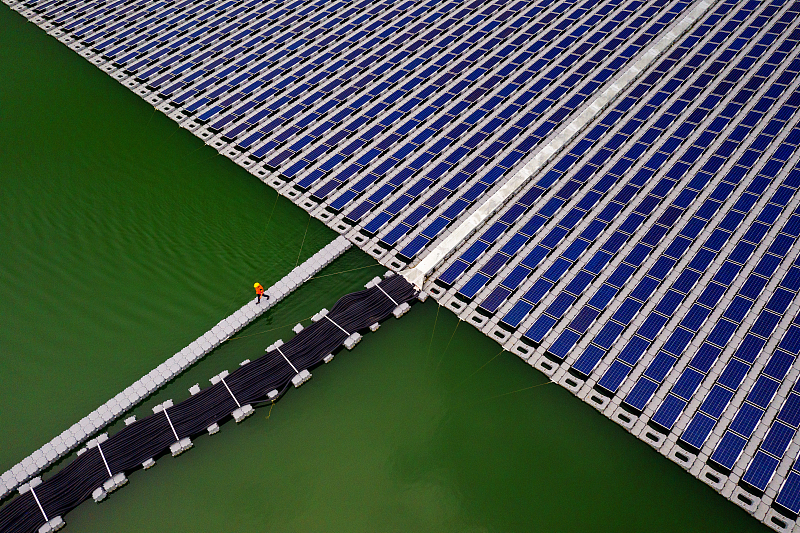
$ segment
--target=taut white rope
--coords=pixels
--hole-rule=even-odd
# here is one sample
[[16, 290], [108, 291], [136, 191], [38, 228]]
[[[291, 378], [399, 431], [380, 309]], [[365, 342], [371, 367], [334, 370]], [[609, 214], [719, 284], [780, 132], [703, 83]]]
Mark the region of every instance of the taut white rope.
[[348, 332], [343, 328], [331, 319], [329, 316], [325, 315], [326, 320], [327, 319], [337, 327], [341, 330], [349, 337], [350, 335], [350, 333]]
[[49, 522], [49, 519], [46, 514], [37, 496], [36, 495], [33, 487], [31, 487], [30, 490], [38, 506], [44, 517], [45, 521], [45, 522]]
[[299, 373], [299, 372], [296, 368], [291, 362], [283, 353], [280, 349], [281, 348], [276, 347], [276, 350], [280, 353], [290, 366], [294, 369], [295, 373]]
[[175, 429], [167, 412], [167, 408], [164, 408], [163, 411], [164, 412], [170, 426], [176, 439], [176, 441], [180, 441], [180, 439]]
[[101, 446], [99, 442], [97, 442], [97, 447], [100, 453], [102, 459], [104, 463], [109, 474], [109, 477], [113, 477], [113, 475], [108, 464], [103, 452], [101, 448]]
[[236, 403], [238, 407], [241, 407], [241, 405], [225, 381], [224, 378], [220, 378], [221, 381], [224, 385]]
[[392, 297], [377, 284], [375, 286], [382, 292], [397, 306], [399, 305]]

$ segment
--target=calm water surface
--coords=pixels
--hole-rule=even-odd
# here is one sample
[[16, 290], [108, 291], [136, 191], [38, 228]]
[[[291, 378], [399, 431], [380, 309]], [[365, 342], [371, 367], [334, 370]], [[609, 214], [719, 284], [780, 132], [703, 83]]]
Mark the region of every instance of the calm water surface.
[[[333, 363], [317, 369], [310, 384], [292, 392], [272, 410], [262, 408], [242, 425], [226, 424], [217, 436], [196, 438], [194, 449], [178, 458], [163, 457], [155, 469], [130, 475], [130, 484], [99, 505], [88, 501], [66, 517], [69, 532], [223, 532], [304, 531], [357, 532], [599, 531], [603, 532], [768, 531], [755, 520], [581, 402], [465, 324], [431, 300], [367, 336], [355, 351], [339, 353]], [[250, 298], [254, 280], [268, 286], [333, 238], [335, 234], [189, 134], [83, 59], [4, 6], [0, 7], [0, 472], [9, 467], [190, 342]], [[290, 328], [383, 271], [367, 255], [353, 249], [302, 288], [134, 411], [142, 416], [158, 401], [185, 399], [188, 387], [260, 353], [274, 340], [291, 335]]]

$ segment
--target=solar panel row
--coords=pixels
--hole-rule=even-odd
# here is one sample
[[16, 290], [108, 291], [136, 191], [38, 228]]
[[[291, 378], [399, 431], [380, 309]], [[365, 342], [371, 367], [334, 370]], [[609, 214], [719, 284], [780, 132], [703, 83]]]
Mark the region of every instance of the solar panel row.
[[[616, 339], [615, 332], [631, 324], [657, 288], [668, 276], [693, 243], [698, 234], [717, 212], [749, 168], [741, 165], [746, 152], [724, 180], [720, 182], [706, 201], [706, 210], [701, 207], [634, 289], [618, 308], [608, 323], [598, 332], [593, 341], [595, 346], [607, 352]], [[655, 308], [643, 321], [630, 342], [631, 348], [623, 351], [630, 364], [635, 364], [660, 333], [663, 327], [690, 293], [698, 290], [695, 285], [703, 274], [718, 258], [720, 251], [724, 248], [747, 214], [737, 209], [729, 211], [674, 282]], [[732, 251], [727, 263], [722, 263], [723, 274], [705, 289], [708, 293], [702, 293], [694, 307], [689, 307], [682, 327], [672, 334], [681, 337], [670, 349], [680, 355], [694, 336], [689, 333], [699, 331], [714, 308], [733, 281], [733, 277], [750, 258], [763, 236], [759, 230], [769, 230], [769, 225], [759, 221], [755, 229], [748, 232]], [[774, 159], [758, 174], [739, 201], [739, 209], [756, 200], [786, 162]], [[573, 367], [588, 375], [599, 360], [590, 363], [597, 355], [586, 355]], [[779, 208], [784, 208], [793, 195], [795, 183], [791, 180], [781, 191]], [[767, 216], [777, 215], [781, 212], [770, 202]], [[621, 383], [611, 382], [606, 389], [614, 393]], [[796, 138], [783, 145], [796, 150]], [[607, 298], [616, 294], [607, 289], [600, 297]], [[779, 119], [773, 119], [778, 127], [783, 125]], [[615, 292], [619, 287], [608, 285]], [[792, 116], [796, 108], [789, 107]], [[800, 99], [800, 93], [794, 93]]]
[[[639, 84], [625, 95], [629, 100], [606, 114], [620, 113], [580, 138], [508, 206], [437, 272], [446, 304], [475, 322], [498, 313], [483, 330], [493, 334], [527, 325], [506, 344], [513, 349], [531, 344], [555, 363], [567, 361], [556, 377], [577, 392], [584, 381], [607, 398], [597, 402], [604, 407], [618, 394], [607, 413], [625, 413], [619, 420], [643, 421], [649, 431], [669, 435], [675, 430], [680, 457], [708, 453], [708, 465], [738, 486], [737, 492], [775, 502], [783, 517], [795, 518], [799, 504], [800, 472], [779, 469], [797, 425], [790, 415], [798, 395], [778, 392], [797, 354], [769, 347], [770, 339], [785, 332], [797, 289], [796, 242], [800, 225], [795, 192], [800, 182], [800, 170], [796, 166], [800, 129], [791, 127], [797, 122], [799, 62], [796, 58], [798, 5], [775, 1], [765, 10], [755, 3], [736, 6], [737, 27], [713, 23], [716, 46], [704, 59], [702, 46], [673, 57], [685, 64], [663, 85], [673, 90], [649, 98], [657, 104], [649, 113], [641, 111], [654, 85]], [[769, 414], [770, 402], [786, 403], [781, 415]], [[718, 436], [711, 433], [724, 422]]]
[[[545, 240], [531, 250], [510, 274], [509, 281], [500, 285], [485, 301], [482, 307], [489, 310], [497, 307], [510, 293], [509, 289], [513, 289], [519, 285], [521, 279], [525, 279], [532, 269], [544, 260], [550, 244], [557, 245], [556, 239], [564, 237], [568, 230], [564, 225], [575, 227], [574, 219], [579, 218], [581, 212], [587, 212], [583, 207], [591, 207], [601, 196], [601, 191], [597, 191], [595, 186], [565, 217], [570, 222], [556, 227]], [[513, 326], [517, 325], [542, 298], [557, 279], [548, 279], [555, 276], [554, 272], [567, 266], [570, 262], [580, 258], [589, 243], [596, 238], [599, 232], [598, 227], [602, 228], [604, 220], [597, 220], [582, 232], [587, 239], [570, 240], [570, 246], [565, 251], [562, 256], [544, 277], [539, 279], [535, 283], [505, 317], [504, 322]], [[504, 251], [512, 250], [520, 246], [520, 242], [537, 232], [546, 217], [541, 212], [527, 223], [504, 247]], [[571, 291], [573, 296], [581, 293], [591, 279], [592, 269], [598, 270], [598, 265], [589, 262], [589, 272], [584, 271], [575, 278], [573, 285], [578, 285]], [[465, 256], [471, 260], [477, 259], [476, 249], [486, 248], [485, 241], [473, 244], [461, 258], [462, 262], [456, 262], [443, 276], [452, 275], [453, 271], [463, 269]], [[462, 294], [470, 295], [476, 285], [480, 286], [486, 282], [486, 271], [497, 265], [490, 260], [483, 272], [479, 272], [462, 290]], [[616, 177], [612, 172], [599, 181], [601, 190], [606, 190]], [[542, 210], [555, 209], [562, 200], [556, 196], [543, 206]], [[546, 327], [555, 323], [552, 317], [540, 317], [538, 326]], [[630, 191], [635, 191], [635, 185], [626, 187], [618, 194], [631, 196]], [[598, 261], [608, 260], [610, 253], [601, 250], [598, 254]], [[555, 303], [556, 310], [565, 301], [569, 302], [567, 295], [563, 295]], [[652, 136], [660, 130], [651, 128], [646, 135]], [[625, 166], [630, 165], [630, 159], [621, 161]], [[537, 333], [535, 329], [528, 334], [536, 338]], [[488, 233], [501, 224], [497, 223], [486, 232]], [[616, 207], [612, 204], [611, 209], [619, 210], [619, 202]], [[654, 97], [663, 99], [662, 95], [658, 94]], [[632, 216], [642, 218], [638, 213]], [[654, 158], [661, 158], [657, 153]], [[584, 206], [580, 202], [586, 203], [591, 202]], [[504, 255], [502, 250], [498, 256]], [[639, 173], [640, 179], [644, 173]], [[501, 259], [501, 264], [507, 259]]]
[[[693, 111], [682, 101], [677, 102], [659, 118], [661, 126], [670, 127], [679, 116], [669, 112], [674, 111], [686, 117], [676, 130], [659, 145], [658, 151], [650, 157], [575, 240], [536, 282], [527, 293], [525, 300], [536, 305], [572, 267], [589, 246], [606, 232], [623, 209], [656, 182], [654, 186], [573, 279], [569, 294], [561, 293], [526, 334], [533, 342], [540, 342], [600, 272], [639, 229], [708, 147], [755, 91], [742, 88], [740, 102], [731, 102], [717, 115], [714, 123], [695, 142], [660, 180], [654, 180], [658, 170], [699, 125], [720, 103], [730, 86], [730, 78], [739, 74], [734, 68]], [[653, 125], [646, 134], [651, 136], [634, 144], [620, 161], [577, 204], [595, 211], [594, 203], [614, 185], [665, 131]], [[566, 238], [568, 232], [588, 213], [588, 210], [568, 213], [559, 226], [554, 227], [527, 256], [520, 264], [535, 268]], [[690, 96], [705, 88], [714, 78], [709, 72], [724, 72], [718, 58], [686, 90], [683, 96]], [[639, 266], [649, 252], [640, 247], [632, 258], [633, 265], [617, 267], [618, 277], [611, 277], [618, 290], [634, 272], [629, 268]], [[651, 251], [670, 228], [662, 223], [651, 227], [643, 243]], [[675, 205], [662, 222], [672, 219], [672, 224], [694, 199], [685, 194], [678, 200], [682, 207]], [[475, 280], [480, 272], [461, 288], [461, 293], [468, 297], [474, 296]], [[542, 209], [557, 209], [566, 202], [556, 194]], [[567, 347], [563, 340], [553, 353], [562, 358]], [[726, 51], [734, 52], [743, 43], [734, 41]], [[536, 233], [543, 215], [534, 219], [532, 231]], [[693, 184], [695, 192], [705, 186], [699, 179]], [[634, 118], [629, 122], [634, 128], [643, 123]], [[718, 158], [709, 162], [707, 166], [718, 165], [723, 161]], [[639, 112], [641, 118], [650, 118], [647, 113]], [[591, 167], [582, 175], [593, 173]], [[750, 59], [746, 56], [740, 63]]]
[[[485, 232], [480, 239], [487, 245], [475, 244], [438, 279], [447, 285], [452, 284], [479, 256], [485, 250], [517, 220], [519, 212], [528, 207], [539, 198], [571, 168], [579, 158], [588, 152], [591, 146], [621, 118], [624, 113], [632, 108], [663, 74], [675, 65], [688, 51], [698, 38], [713, 27], [713, 21], [697, 29], [691, 38], [676, 49], [666, 61], [661, 62], [645, 81], [641, 82], [631, 96], [625, 99], [613, 112], [609, 114], [544, 176], [537, 184], [527, 190], [520, 200], [505, 213], [503, 217]], [[551, 216], [547, 218], [546, 211], [529, 219], [526, 224], [510, 242], [503, 255], [513, 254], [538, 231]], [[557, 200], [551, 202], [546, 210], [556, 210], [561, 199], [575, 193], [575, 189], [580, 181], [570, 180], [561, 194], [556, 194]], [[641, 116], [652, 113], [671, 93], [662, 90], [651, 99]], [[584, 183], [598, 167], [595, 163], [587, 163], [579, 172]], [[623, 133], [616, 136], [611, 142], [618, 147], [629, 135]], [[691, 70], [673, 78], [673, 85], [679, 84], [688, 77]], [[639, 118], [625, 125], [634, 132]], [[731, 3], [723, 6], [719, 10], [731, 9]], [[742, 14], [749, 12], [742, 9]], [[607, 158], [605, 151], [602, 157]]]

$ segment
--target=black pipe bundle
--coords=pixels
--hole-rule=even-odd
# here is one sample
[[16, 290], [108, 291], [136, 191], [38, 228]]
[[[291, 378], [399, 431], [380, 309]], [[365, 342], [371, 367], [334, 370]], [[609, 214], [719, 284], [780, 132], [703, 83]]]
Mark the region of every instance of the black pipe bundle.
[[88, 498], [110, 478], [109, 474], [127, 473], [141, 467], [142, 463], [167, 451], [178, 440], [204, 433], [208, 427], [225, 419], [241, 405], [263, 402], [271, 390], [286, 391], [296, 373], [292, 365], [299, 371], [312, 368], [321, 363], [324, 357], [340, 347], [348, 336], [388, 317], [398, 305], [412, 300], [416, 294], [413, 286], [400, 276], [391, 276], [369, 289], [346, 295], [335, 304], [327, 316], [307, 327], [286, 343], [232, 372], [221, 381], [205, 389], [167, 410], [153, 414], [126, 427], [101, 444], [88, 450], [34, 489], [16, 497], [0, 510], [0, 533], [35, 532], [46, 523], [42, 511], [51, 519], [62, 516]]

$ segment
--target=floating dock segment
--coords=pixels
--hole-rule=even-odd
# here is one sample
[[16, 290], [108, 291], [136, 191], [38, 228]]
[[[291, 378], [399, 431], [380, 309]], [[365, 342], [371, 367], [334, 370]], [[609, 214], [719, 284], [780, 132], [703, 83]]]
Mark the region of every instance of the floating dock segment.
[[154, 459], [168, 452], [176, 457], [193, 447], [192, 439], [207, 432], [213, 434], [219, 431], [219, 424], [230, 417], [238, 423], [254, 411], [253, 405], [272, 404], [293, 385], [297, 387], [311, 378], [310, 369], [326, 362], [327, 356], [342, 347], [352, 336], [389, 317], [399, 305], [406, 305], [417, 297], [417, 291], [401, 276], [391, 275], [373, 287], [341, 297], [325, 316], [329, 320], [320, 320], [311, 324], [286, 343], [274, 343], [264, 355], [242, 365], [230, 373], [226, 371], [211, 378], [212, 385], [198, 391], [193, 389], [189, 398], [177, 404], [170, 399], [154, 407], [152, 415], [132, 422], [110, 437], [104, 434], [89, 442], [73, 461], [44, 481], [38, 478], [22, 487], [19, 495], [0, 509], [0, 532], [13, 533], [54, 531], [64, 525], [63, 515], [91, 496], [98, 503], [111, 492], [128, 482], [127, 473], [154, 466]]
[[351, 247], [351, 243], [340, 236], [314, 254], [265, 291], [265, 296], [258, 305], [254, 298], [231, 315], [221, 321], [209, 331], [104, 404], [0, 476], [0, 498], [5, 497], [20, 485], [38, 474], [74, 449], [79, 447], [94, 434], [114, 421], [210, 352], [219, 345], [279, 302]]

